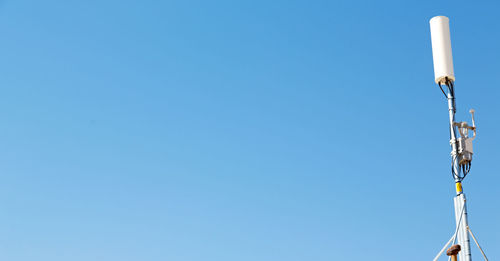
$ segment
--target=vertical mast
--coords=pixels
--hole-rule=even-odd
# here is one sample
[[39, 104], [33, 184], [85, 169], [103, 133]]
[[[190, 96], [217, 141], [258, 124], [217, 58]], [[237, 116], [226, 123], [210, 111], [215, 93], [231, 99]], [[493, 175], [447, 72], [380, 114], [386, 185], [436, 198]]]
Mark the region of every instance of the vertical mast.
[[[449, 26], [449, 19], [444, 16], [436, 16], [430, 20], [432, 46], [435, 77], [435, 81], [439, 86], [441, 90], [448, 100], [449, 120], [451, 153], [451, 169], [455, 183], [456, 191], [456, 195], [454, 199], [456, 227], [456, 232], [453, 238], [453, 242], [457, 242], [463, 250], [458, 253], [460, 261], [471, 261], [470, 243], [468, 229], [468, 222], [465, 196], [462, 187], [462, 181], [470, 170], [472, 155], [472, 140], [475, 138], [476, 130], [473, 117], [473, 126], [470, 126], [465, 122], [456, 123], [455, 118], [456, 109], [454, 83], [455, 81]], [[469, 130], [473, 131], [473, 136], [469, 138], [468, 133]], [[471, 110], [472, 118], [475, 111]], [[447, 89], [446, 93], [443, 87]]]

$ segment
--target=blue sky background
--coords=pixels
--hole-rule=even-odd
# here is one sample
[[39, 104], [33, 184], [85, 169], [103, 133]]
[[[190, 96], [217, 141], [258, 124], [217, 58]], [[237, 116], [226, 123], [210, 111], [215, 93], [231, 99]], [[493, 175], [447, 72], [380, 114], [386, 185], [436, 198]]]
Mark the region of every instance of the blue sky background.
[[498, 200], [499, 112], [498, 70], [500, 66], [498, 2], [464, 1], [132, 1], [31, 1], [21, 0], [0, 2], [0, 259], [12, 261], [164, 260], [175, 261], [431, 260], [454, 231], [453, 202], [454, 186], [450, 171], [446, 102], [434, 81], [428, 20], [435, 15], [450, 16], [456, 78], [458, 120], [470, 120], [468, 108], [475, 108], [478, 128], [472, 171], [463, 184], [469, 203], [470, 225], [492, 261], [499, 258], [500, 210]]

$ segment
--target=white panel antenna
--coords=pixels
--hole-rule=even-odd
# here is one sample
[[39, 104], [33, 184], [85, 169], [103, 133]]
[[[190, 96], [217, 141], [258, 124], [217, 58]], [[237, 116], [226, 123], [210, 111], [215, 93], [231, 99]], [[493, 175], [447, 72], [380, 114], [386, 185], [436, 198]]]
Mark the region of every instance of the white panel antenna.
[[452, 53], [450, 35], [449, 25], [449, 21], [448, 17], [442, 16], [435, 16], [430, 21], [431, 35], [435, 80], [436, 83], [446, 84], [447, 81], [455, 81]]

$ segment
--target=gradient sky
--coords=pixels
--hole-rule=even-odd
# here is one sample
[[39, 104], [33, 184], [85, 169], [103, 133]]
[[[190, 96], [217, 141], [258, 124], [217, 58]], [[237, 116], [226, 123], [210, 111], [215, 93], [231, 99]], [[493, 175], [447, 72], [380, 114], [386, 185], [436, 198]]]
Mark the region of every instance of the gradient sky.
[[[470, 121], [469, 108], [475, 108], [478, 130], [471, 173], [463, 183], [468, 199], [470, 225], [491, 260], [500, 259], [497, 249], [500, 244], [500, 210], [498, 201], [499, 115], [498, 71], [500, 67], [498, 1], [216, 1], [133, 1], [127, 0], [1, 1], [0, 7], [0, 259], [11, 261], [156, 261], [234, 261], [431, 260], [454, 232], [454, 185], [450, 171], [447, 104], [434, 81], [428, 19], [436, 15], [449, 15], [455, 67], [458, 120]], [[472, 255], [480, 260], [475, 247]]]

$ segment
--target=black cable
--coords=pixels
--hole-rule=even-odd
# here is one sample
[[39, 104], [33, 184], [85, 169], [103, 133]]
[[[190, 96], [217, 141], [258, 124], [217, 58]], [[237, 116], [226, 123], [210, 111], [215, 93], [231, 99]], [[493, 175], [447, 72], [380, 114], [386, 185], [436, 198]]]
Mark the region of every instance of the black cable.
[[471, 166], [471, 162], [468, 162], [467, 166], [466, 164], [466, 172], [464, 176], [464, 177], [470, 172]]
[[445, 92], [442, 87], [441, 83], [438, 83], [439, 86], [441, 90], [445, 97], [446, 99], [447, 97], [447, 96]]
[[449, 85], [449, 88], [452, 95], [452, 99], [454, 100], [455, 99], [455, 95], [454, 84], [452, 81], [447, 80], [447, 85]]
[[451, 167], [452, 177], [456, 180], [457, 180], [461, 182], [463, 179], [460, 174], [461, 172], [461, 166], [459, 166], [457, 170], [459, 172], [457, 173], [456, 174], [454, 167], [456, 159], [457, 160], [456, 156], [455, 158], [452, 158], [452, 162]]

